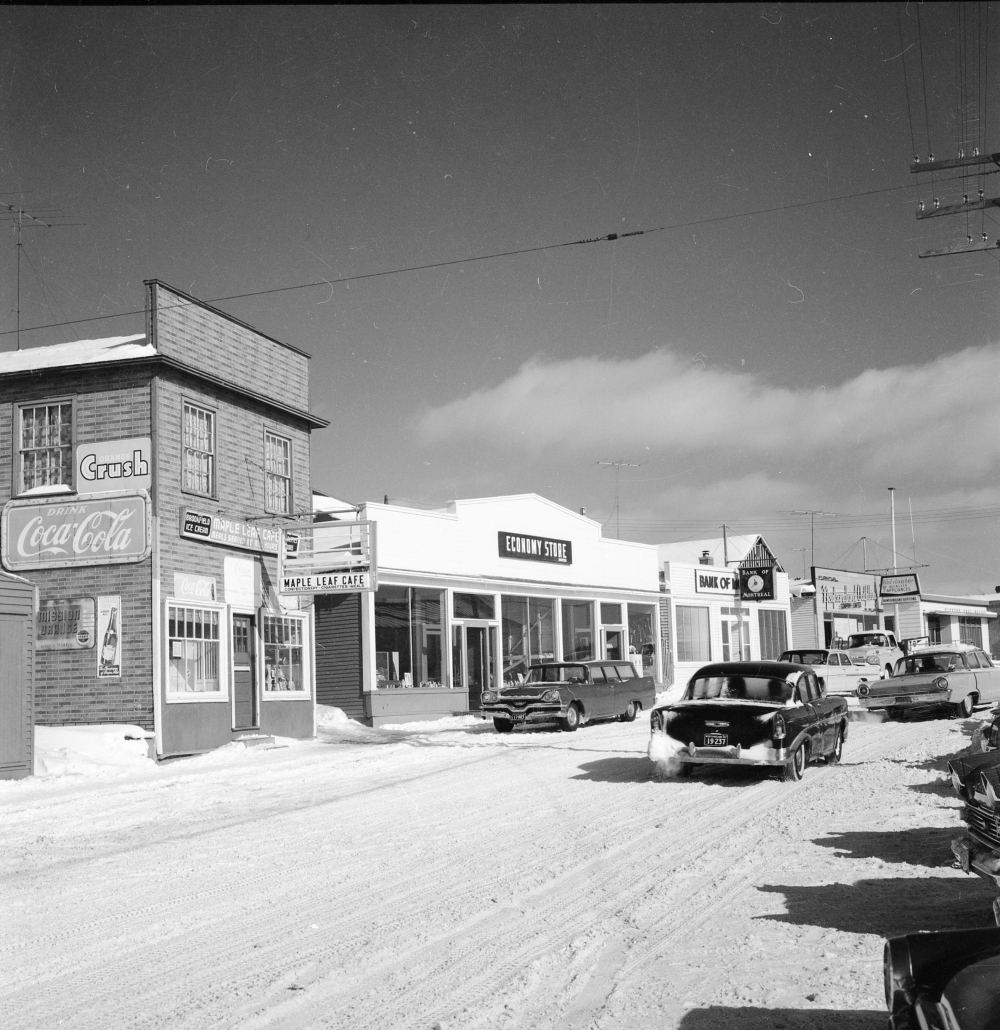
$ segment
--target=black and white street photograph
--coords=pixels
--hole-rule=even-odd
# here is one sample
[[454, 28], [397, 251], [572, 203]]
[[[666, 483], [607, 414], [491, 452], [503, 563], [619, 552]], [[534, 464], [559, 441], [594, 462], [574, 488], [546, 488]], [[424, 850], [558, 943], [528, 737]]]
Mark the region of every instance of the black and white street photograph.
[[26, 1030], [1000, 1030], [1000, 2], [280, 6], [5, 6], [0, 13], [0, 1024]]

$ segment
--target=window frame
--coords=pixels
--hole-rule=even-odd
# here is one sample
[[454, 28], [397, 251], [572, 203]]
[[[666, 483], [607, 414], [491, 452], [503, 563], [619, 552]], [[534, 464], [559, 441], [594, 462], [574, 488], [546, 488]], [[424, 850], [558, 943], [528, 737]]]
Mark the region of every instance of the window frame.
[[64, 495], [67, 491], [52, 488], [51, 493], [27, 493], [40, 488], [25, 488], [23, 478], [23, 456], [24, 450], [21, 445], [23, 434], [23, 413], [26, 408], [69, 404], [71, 408], [70, 479], [69, 484], [53, 484], [54, 487], [65, 485], [69, 487], [69, 493], [76, 494], [76, 469], [77, 423], [77, 394], [41, 398], [37, 400], [14, 402], [12, 472], [12, 497]]
[[[677, 603], [674, 607], [674, 616], [677, 624], [676, 643], [678, 663], [702, 662], [712, 662], [712, 655], [713, 647], [711, 627], [711, 607], [707, 605], [683, 604]], [[685, 612], [698, 610], [708, 619], [707, 632], [705, 639], [708, 654], [703, 657], [681, 657], [681, 650], [682, 641], [680, 631], [681, 611]], [[700, 622], [702, 617], [701, 613], [698, 617]], [[683, 641], [686, 647], [688, 641]], [[689, 617], [685, 615], [685, 619]]]
[[[218, 499], [219, 441], [219, 428], [218, 407], [206, 403], [200, 400], [195, 400], [186, 395], [181, 395], [180, 448], [180, 488], [182, 493], [192, 496], [213, 499]], [[187, 486], [187, 476], [185, 430], [186, 410], [189, 406], [210, 415], [213, 421], [212, 436], [213, 449], [211, 453], [212, 459], [211, 490], [207, 493]]]
[[[263, 449], [264, 493], [264, 510], [269, 513], [278, 514], [293, 514], [295, 509], [294, 500], [294, 442], [291, 436], [285, 435], [277, 430], [265, 425], [262, 433]], [[287, 477], [272, 472], [268, 467], [268, 440], [269, 436], [288, 444], [288, 473]], [[272, 475], [282, 479], [287, 479], [288, 489], [288, 507], [284, 511], [269, 505], [268, 480]]]
[[[197, 602], [174, 598], [166, 598], [163, 603], [163, 695], [167, 704], [228, 703], [230, 699], [231, 668], [230, 661], [230, 624], [225, 603]], [[183, 692], [171, 690], [170, 685], [171, 639], [169, 629], [171, 607], [216, 612], [219, 618], [218, 660], [219, 676], [219, 691]]]
[[[274, 612], [263, 610], [258, 615], [259, 676], [261, 700], [290, 700], [299, 701], [312, 698], [312, 673], [310, 663], [309, 620], [307, 615], [288, 612]], [[282, 620], [286, 619], [299, 623], [301, 631], [301, 643], [297, 645], [283, 645], [279, 644], [273, 646], [300, 646], [302, 651], [301, 676], [303, 686], [301, 690], [268, 690], [267, 685], [267, 671], [266, 649], [269, 645], [265, 633], [265, 624], [268, 619]]]

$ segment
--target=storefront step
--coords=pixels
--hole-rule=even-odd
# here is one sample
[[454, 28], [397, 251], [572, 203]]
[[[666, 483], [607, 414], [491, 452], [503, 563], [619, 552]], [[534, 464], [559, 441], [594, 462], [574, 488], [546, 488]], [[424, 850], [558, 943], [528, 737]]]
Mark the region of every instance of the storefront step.
[[251, 736], [240, 736], [235, 742], [244, 744], [246, 748], [257, 747], [261, 747], [270, 748], [278, 746], [273, 736], [263, 735], [255, 735]]

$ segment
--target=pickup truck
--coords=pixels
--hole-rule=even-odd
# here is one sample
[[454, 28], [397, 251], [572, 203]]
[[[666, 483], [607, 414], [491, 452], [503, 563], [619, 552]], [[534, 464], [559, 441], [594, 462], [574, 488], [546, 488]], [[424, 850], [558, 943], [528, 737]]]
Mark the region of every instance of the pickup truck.
[[896, 664], [904, 655], [892, 631], [880, 630], [857, 632], [849, 635], [846, 650], [854, 666], [871, 666], [873, 674], [877, 669], [878, 676], [887, 677], [891, 676]]
[[497, 691], [484, 690], [481, 700], [482, 715], [493, 718], [494, 728], [501, 733], [510, 732], [516, 724], [559, 722], [564, 730], [572, 732], [585, 722], [604, 719], [634, 720], [640, 710], [651, 708], [656, 700], [653, 677], [638, 675], [632, 662], [605, 660], [600, 661], [549, 663], [531, 666], [523, 682], [506, 686]]

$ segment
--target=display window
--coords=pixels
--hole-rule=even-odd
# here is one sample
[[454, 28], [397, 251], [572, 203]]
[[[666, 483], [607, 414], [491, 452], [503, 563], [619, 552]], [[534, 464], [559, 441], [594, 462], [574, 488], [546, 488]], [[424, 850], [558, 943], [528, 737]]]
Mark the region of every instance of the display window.
[[262, 621], [264, 680], [264, 690], [266, 694], [286, 695], [291, 693], [308, 694], [303, 644], [305, 620], [301, 617], [263, 614]]
[[491, 595], [460, 593], [456, 592], [453, 596], [453, 610], [455, 619], [490, 620], [495, 619], [495, 598]]
[[628, 610], [629, 657], [633, 660], [641, 657], [643, 674], [653, 676], [655, 672], [656, 653], [655, 634], [655, 610], [653, 605], [629, 603]]
[[711, 660], [710, 629], [710, 611], [709, 607], [676, 605], [677, 640], [678, 662], [706, 662]]
[[562, 608], [563, 661], [594, 660], [593, 603], [588, 601], [563, 600], [561, 604]]
[[167, 604], [167, 700], [221, 700], [227, 697], [226, 684], [220, 676], [221, 631], [222, 615], [221, 609]]
[[376, 591], [374, 600], [375, 616], [376, 685], [378, 689], [424, 689], [445, 688], [450, 686], [443, 667], [442, 636], [443, 629], [444, 591], [398, 586], [382, 586]]
[[523, 681], [528, 668], [533, 664], [553, 661], [555, 657], [554, 630], [555, 602], [550, 599], [514, 596], [502, 596], [501, 603], [503, 650], [503, 677], [505, 685], [513, 685]]

